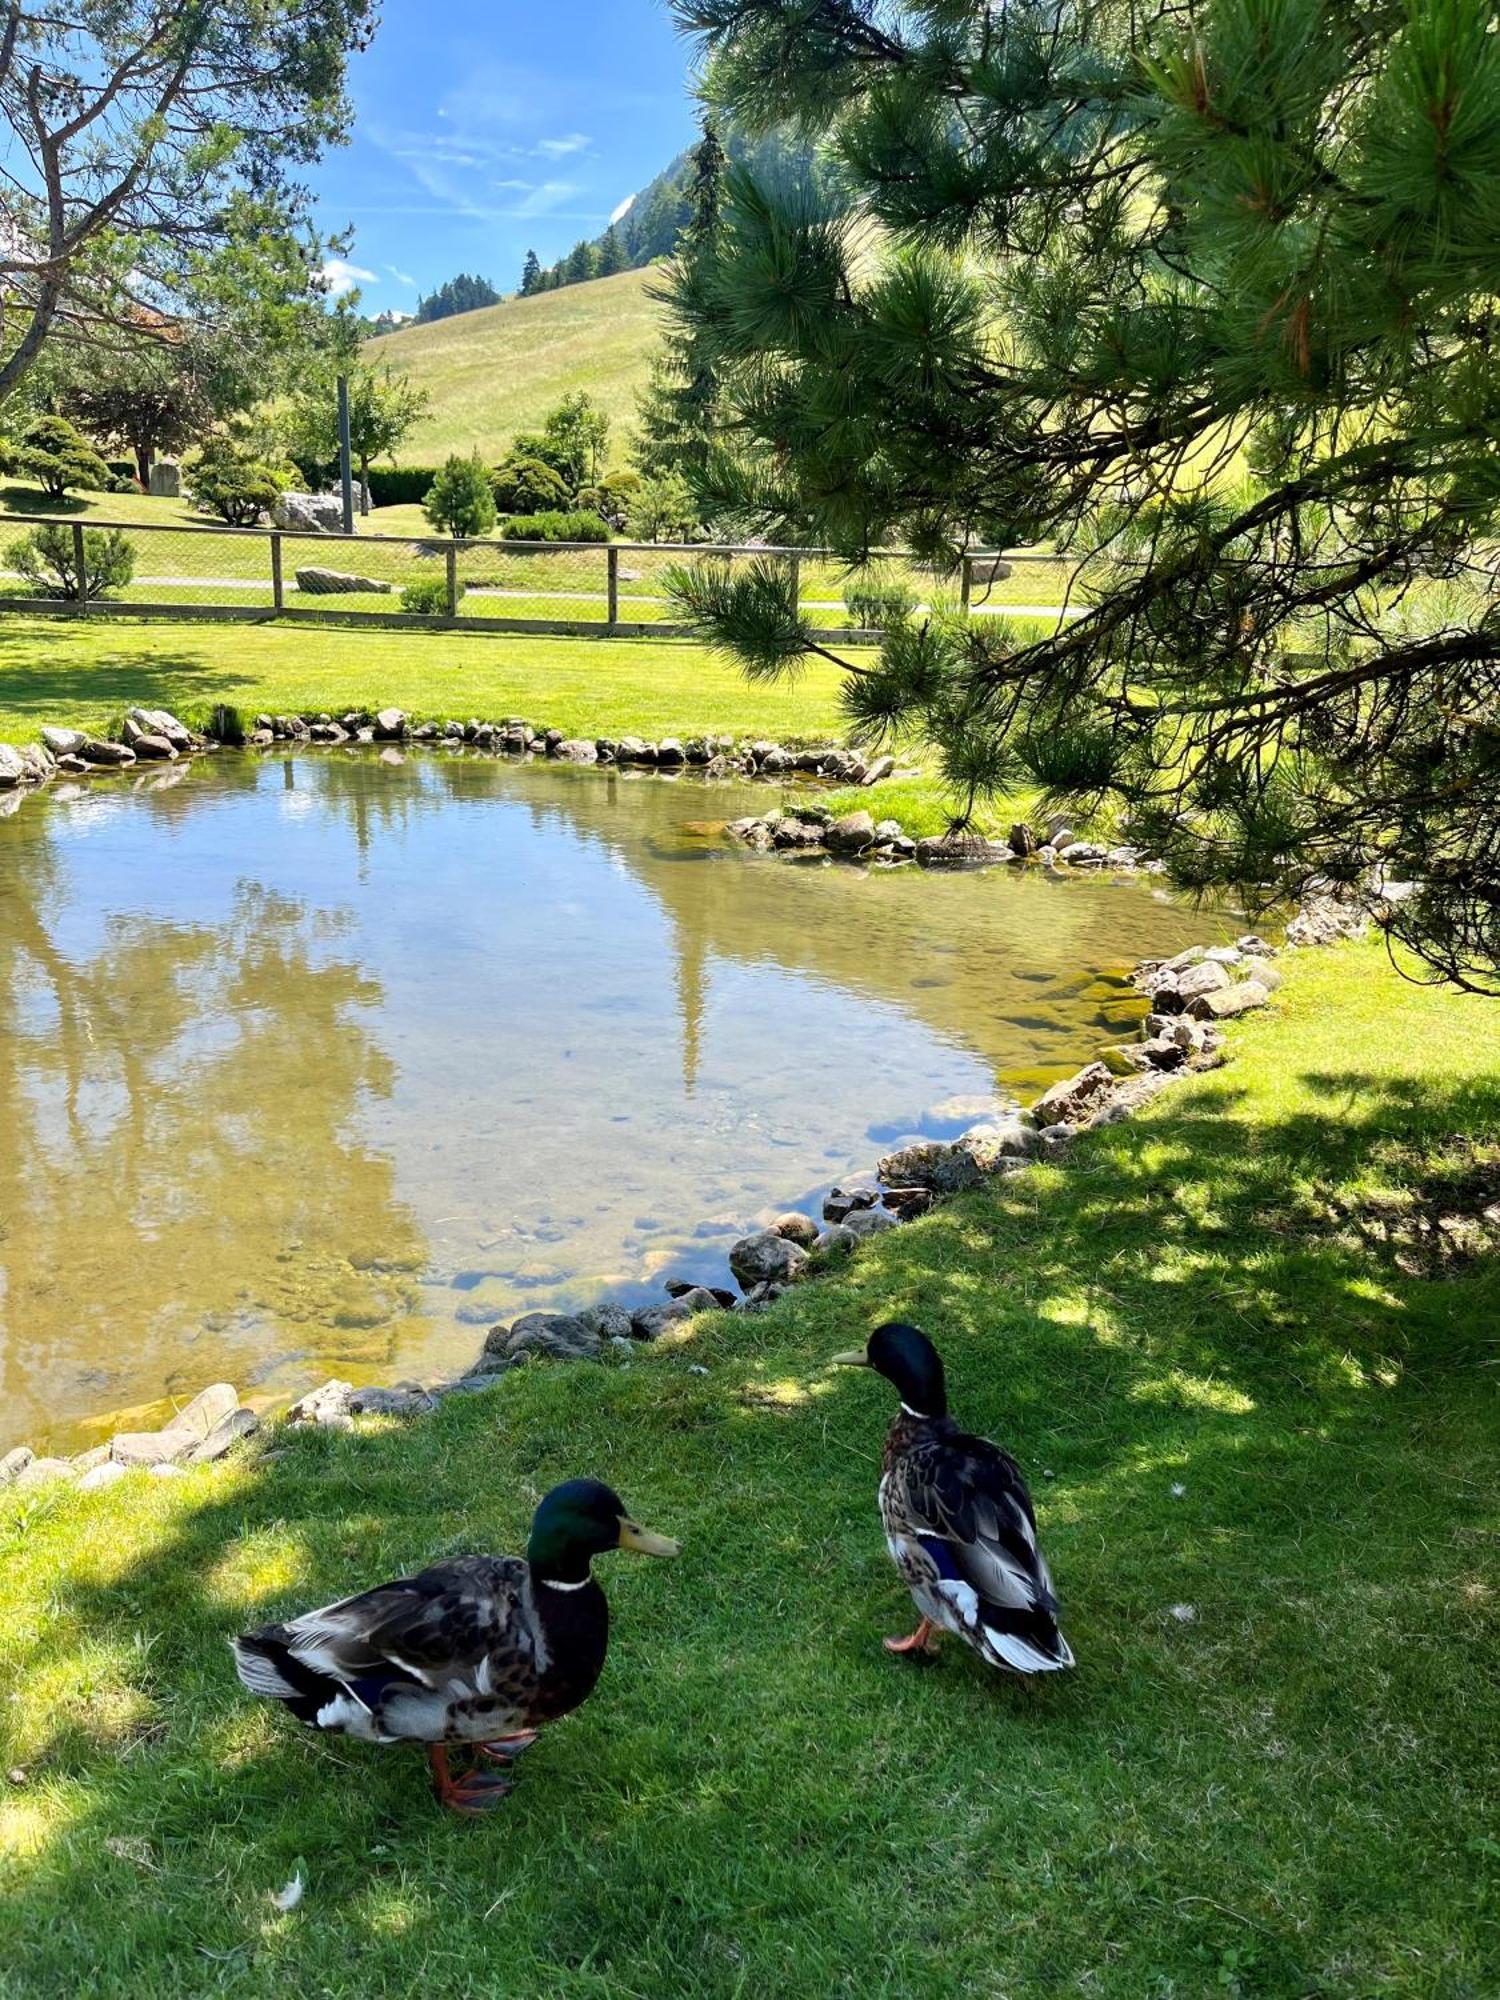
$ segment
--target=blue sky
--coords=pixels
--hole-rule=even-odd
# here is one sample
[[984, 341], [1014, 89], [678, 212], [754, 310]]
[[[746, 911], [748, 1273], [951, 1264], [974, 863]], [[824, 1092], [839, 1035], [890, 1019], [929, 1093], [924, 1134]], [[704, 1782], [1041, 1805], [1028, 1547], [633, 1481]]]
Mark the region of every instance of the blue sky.
[[546, 264], [605, 226], [614, 211], [694, 138], [695, 114], [687, 79], [689, 48], [676, 34], [662, 0], [389, 0], [370, 51], [354, 59], [350, 76], [357, 116], [349, 145], [330, 151], [311, 177], [326, 231], [354, 224], [354, 245], [332, 276], [337, 287], [357, 281], [367, 310], [412, 309], [419, 295], [464, 269], [487, 277], [502, 291], [515, 288], [526, 249], [533, 246]]

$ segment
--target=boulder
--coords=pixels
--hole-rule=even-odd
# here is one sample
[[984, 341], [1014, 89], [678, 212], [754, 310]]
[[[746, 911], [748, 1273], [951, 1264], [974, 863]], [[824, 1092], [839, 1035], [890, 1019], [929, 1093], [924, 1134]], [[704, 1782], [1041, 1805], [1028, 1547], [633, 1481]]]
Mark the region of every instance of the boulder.
[[342, 498], [338, 495], [285, 492], [278, 495], [271, 505], [271, 519], [277, 528], [290, 531], [339, 534], [343, 532]]
[[[595, 1359], [601, 1350], [600, 1335], [579, 1318], [568, 1315], [533, 1312], [515, 1321], [505, 1339], [503, 1352], [511, 1358], [524, 1354], [537, 1354], [560, 1360]], [[493, 1332], [486, 1344], [486, 1351], [493, 1351], [491, 1344], [495, 1337]]]
[[1205, 1021], [1226, 1019], [1266, 1005], [1269, 998], [1268, 989], [1257, 980], [1250, 980], [1200, 995], [1190, 1001], [1188, 1011], [1196, 1020]]
[[580, 1322], [599, 1337], [601, 1341], [620, 1338], [633, 1338], [635, 1333], [633, 1314], [628, 1309], [614, 1303], [604, 1302], [587, 1308], [577, 1315]]
[[354, 1392], [353, 1384], [337, 1379], [332, 1379], [298, 1399], [285, 1414], [290, 1424], [306, 1423], [328, 1428], [347, 1429], [352, 1427], [351, 1404]]
[[1036, 854], [1040, 844], [1033, 828], [1026, 822], [1017, 822], [1012, 825], [1008, 835], [1008, 844], [1013, 854], [1019, 857], [1026, 857]]
[[782, 817], [771, 823], [772, 844], [777, 849], [784, 850], [821, 848], [824, 840], [824, 829], [820, 823], [793, 817]]
[[836, 1224], [844, 1222], [850, 1214], [856, 1210], [873, 1207], [878, 1199], [877, 1191], [869, 1188], [844, 1189], [836, 1186], [825, 1199], [822, 1205], [822, 1215], [828, 1222]]
[[868, 850], [875, 843], [875, 827], [871, 814], [865, 811], [855, 811], [835, 820], [825, 829], [825, 843], [831, 852], [844, 855], [859, 855]]
[[392, 594], [394, 587], [390, 582], [320, 566], [306, 566], [295, 570], [296, 587], [306, 595], [339, 594]]
[[77, 1490], [81, 1492], [91, 1492], [105, 1489], [128, 1476], [129, 1468], [126, 1464], [111, 1460], [107, 1460], [94, 1466], [82, 1474], [77, 1481]]
[[1187, 1059], [1188, 1049], [1178, 1040], [1170, 1035], [1150, 1039], [1138, 1045], [1135, 1052], [1144, 1063], [1152, 1068], [1163, 1071], [1171, 1071], [1181, 1068]]
[[79, 754], [87, 764], [92, 766], [123, 767], [135, 764], [135, 755], [125, 744], [94, 738], [86, 738]]
[[931, 1209], [936, 1199], [932, 1190], [924, 1187], [888, 1188], [883, 1198], [885, 1208], [900, 1221], [913, 1219]]
[[737, 1304], [735, 1311], [750, 1314], [758, 1314], [764, 1311], [788, 1289], [784, 1283], [769, 1281], [755, 1284]]
[[48, 1457], [31, 1459], [13, 1479], [10, 1483], [13, 1490], [22, 1492], [35, 1490], [64, 1481], [71, 1481], [77, 1477], [76, 1469], [68, 1459]]
[[618, 742], [616, 748], [617, 762], [642, 764], [655, 762], [655, 750], [642, 739], [632, 736], [624, 736]]
[[1040, 1128], [1038, 1132], [1038, 1150], [1043, 1158], [1055, 1157], [1067, 1149], [1075, 1136], [1075, 1127], [1067, 1121], [1060, 1122]]
[[75, 729], [48, 725], [42, 727], [40, 734], [42, 742], [56, 756], [78, 756], [87, 741], [85, 733]]
[[557, 759], [580, 764], [589, 764], [598, 762], [598, 750], [595, 742], [583, 739], [567, 739], [558, 742], [548, 753]]
[[13, 1483], [20, 1475], [35, 1459], [35, 1452], [28, 1446], [22, 1445], [14, 1448], [0, 1458], [0, 1488]]
[[165, 737], [147, 733], [139, 733], [130, 744], [138, 758], [166, 761], [176, 761], [179, 753]]
[[[896, 1187], [921, 1187], [940, 1194], [954, 1194], [982, 1185], [986, 1173], [973, 1153], [955, 1142], [925, 1141], [908, 1146], [880, 1159], [878, 1167], [881, 1179]], [[876, 1211], [859, 1209], [844, 1217], [845, 1226], [854, 1226], [857, 1218]]]
[[1061, 1122], [1077, 1125], [1093, 1115], [1113, 1090], [1115, 1080], [1108, 1066], [1096, 1060], [1071, 1077], [1052, 1086], [1039, 1098], [1033, 1108], [1035, 1123], [1040, 1130]]
[[859, 782], [865, 787], [870, 787], [889, 777], [895, 769], [895, 760], [893, 756], [883, 755], [868, 766]]
[[970, 577], [973, 584], [987, 585], [1009, 579], [1013, 573], [1013, 565], [1003, 559], [986, 557], [970, 559]]
[[721, 1309], [719, 1299], [705, 1287], [697, 1286], [663, 1304], [640, 1309], [633, 1316], [635, 1337], [644, 1340], [656, 1340], [673, 1326], [703, 1313]]
[[952, 833], [944, 836], [924, 838], [916, 842], [915, 853], [919, 865], [926, 867], [975, 867], [1007, 862], [1014, 858], [1008, 844], [969, 833]]
[[657, 746], [656, 762], [662, 767], [681, 767], [687, 760], [687, 755], [681, 742], [669, 737], [661, 739]]
[[11, 790], [21, 785], [27, 774], [26, 760], [18, 749], [7, 743], [0, 743], [0, 790]]
[[1188, 1005], [1197, 998], [1228, 987], [1233, 983], [1229, 972], [1222, 963], [1206, 958], [1182, 970], [1176, 977], [1177, 991], [1183, 1002]]
[[799, 1212], [786, 1212], [776, 1218], [770, 1226], [775, 1234], [804, 1248], [810, 1248], [818, 1233], [817, 1226], [811, 1218]]
[[793, 1278], [807, 1261], [807, 1250], [768, 1229], [737, 1241], [730, 1250], [728, 1260], [733, 1276], [747, 1294], [763, 1284], [783, 1283]]
[[127, 713], [126, 722], [138, 730], [163, 737], [179, 751], [186, 751], [195, 747], [195, 739], [192, 732], [174, 715], [164, 710], [135, 707]]
[[399, 740], [407, 734], [408, 720], [406, 713], [397, 708], [392, 707], [379, 710], [374, 719], [375, 736], [379, 740]]
[[199, 1440], [207, 1438], [212, 1431], [234, 1414], [239, 1404], [238, 1393], [230, 1383], [218, 1382], [204, 1389], [173, 1417], [170, 1428], [187, 1432]]
[[187, 1456], [186, 1463], [194, 1465], [216, 1461], [226, 1455], [236, 1443], [255, 1434], [260, 1427], [260, 1420], [254, 1411], [237, 1407], [211, 1428]]
[[405, 1383], [391, 1387], [371, 1386], [356, 1389], [350, 1401], [350, 1414], [356, 1416], [373, 1415], [408, 1417], [428, 1412], [434, 1405], [434, 1400], [428, 1392], [416, 1384]]
[[1286, 939], [1289, 945], [1300, 947], [1331, 944], [1346, 938], [1363, 936], [1368, 928], [1368, 913], [1359, 902], [1331, 894], [1313, 894], [1304, 898], [1297, 914], [1287, 926]]
[[110, 1456], [113, 1461], [127, 1467], [146, 1467], [161, 1462], [179, 1463], [185, 1461], [201, 1440], [191, 1431], [171, 1427], [159, 1431], [118, 1433], [110, 1442]]
[[853, 1235], [857, 1243], [898, 1226], [897, 1216], [882, 1208], [873, 1208], [854, 1211], [840, 1227], [845, 1232]]
[[861, 1239], [855, 1230], [843, 1223], [834, 1223], [818, 1234], [812, 1247], [815, 1252], [822, 1255], [848, 1254], [856, 1248]]

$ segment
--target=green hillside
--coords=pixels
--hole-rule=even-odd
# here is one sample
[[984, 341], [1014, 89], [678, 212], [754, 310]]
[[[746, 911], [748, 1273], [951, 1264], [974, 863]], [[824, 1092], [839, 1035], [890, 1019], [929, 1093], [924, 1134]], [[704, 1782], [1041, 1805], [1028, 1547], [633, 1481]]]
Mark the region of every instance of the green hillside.
[[476, 448], [487, 461], [500, 457], [516, 430], [532, 427], [567, 393], [586, 390], [614, 420], [617, 458], [658, 339], [659, 309], [645, 295], [651, 272], [639, 269], [397, 331], [367, 343], [367, 357], [402, 368], [432, 396], [432, 409], [398, 456], [405, 463], [421, 463]]

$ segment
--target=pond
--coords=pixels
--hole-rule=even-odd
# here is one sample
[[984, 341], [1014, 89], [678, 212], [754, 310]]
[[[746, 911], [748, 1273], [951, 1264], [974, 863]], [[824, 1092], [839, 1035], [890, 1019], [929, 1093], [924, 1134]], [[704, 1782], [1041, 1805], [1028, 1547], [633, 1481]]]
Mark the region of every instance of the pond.
[[1121, 975], [1134, 960], [1202, 939], [1217, 926], [1146, 881], [1050, 880], [1037, 868], [942, 876], [750, 855], [719, 837], [719, 822], [771, 803], [766, 787], [445, 756], [303, 751], [261, 759], [231, 753], [124, 783], [52, 790], [0, 822], [0, 1440], [73, 1449], [224, 1376], [255, 1400], [276, 1401], [336, 1373], [358, 1382], [460, 1374], [494, 1321], [531, 1309], [659, 1299], [669, 1275], [723, 1282], [733, 1238], [789, 1206], [816, 1211], [826, 1189], [907, 1136], [957, 1133], [992, 1095], [1023, 1095], [1070, 1071], [1140, 1017]]

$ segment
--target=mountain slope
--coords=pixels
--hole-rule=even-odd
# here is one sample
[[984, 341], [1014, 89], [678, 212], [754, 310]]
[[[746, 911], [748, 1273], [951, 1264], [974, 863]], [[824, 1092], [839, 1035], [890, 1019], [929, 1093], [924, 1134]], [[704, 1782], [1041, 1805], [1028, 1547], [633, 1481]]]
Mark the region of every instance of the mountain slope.
[[397, 456], [403, 463], [427, 463], [476, 448], [487, 463], [501, 458], [516, 430], [534, 428], [565, 393], [588, 392], [613, 420], [612, 461], [624, 456], [625, 432], [634, 424], [636, 399], [659, 339], [660, 309], [646, 297], [650, 271], [636, 270], [424, 324], [407, 326], [367, 343], [364, 353], [376, 366], [389, 361], [432, 395], [432, 409]]

